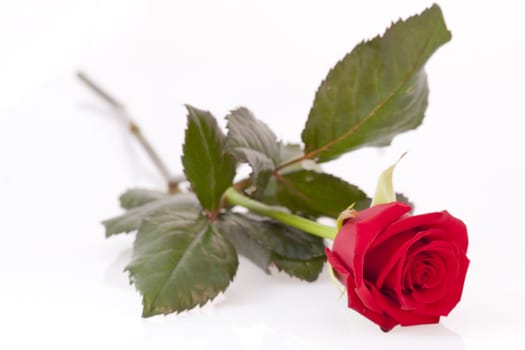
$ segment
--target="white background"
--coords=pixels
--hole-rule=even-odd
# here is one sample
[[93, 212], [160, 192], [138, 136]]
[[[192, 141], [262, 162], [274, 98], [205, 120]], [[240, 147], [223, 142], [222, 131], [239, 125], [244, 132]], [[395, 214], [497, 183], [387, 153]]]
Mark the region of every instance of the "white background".
[[395, 139], [392, 148], [359, 150], [323, 167], [372, 193], [377, 175], [403, 152], [409, 152], [396, 171], [395, 185], [416, 203], [418, 213], [446, 209], [466, 222], [469, 228], [471, 264], [461, 304], [440, 325], [397, 328], [388, 334], [347, 308], [325, 271], [318, 282], [309, 285], [276, 273], [270, 278], [244, 259], [231, 287], [211, 305], [184, 314], [141, 319], [140, 297], [122, 271], [129, 258], [132, 235], [105, 240], [100, 220], [120, 213], [116, 197], [129, 187], [163, 188], [163, 180], [108, 107], [75, 79], [74, 70], [82, 68], [125, 102], [175, 174], [181, 171], [179, 160], [185, 121], [184, 102], [212, 111], [221, 120], [230, 109], [244, 104], [273, 128], [281, 139], [298, 142], [315, 90], [329, 68], [358, 42], [382, 32], [391, 21], [420, 12], [431, 3], [427, 1], [201, 1], [132, 1], [0, 0], [0, 348], [229, 349], [495, 349], [523, 349], [525, 324], [524, 239], [524, 128], [525, 39], [520, 1], [440, 1], [453, 40], [434, 55], [427, 66], [431, 95], [424, 126]]

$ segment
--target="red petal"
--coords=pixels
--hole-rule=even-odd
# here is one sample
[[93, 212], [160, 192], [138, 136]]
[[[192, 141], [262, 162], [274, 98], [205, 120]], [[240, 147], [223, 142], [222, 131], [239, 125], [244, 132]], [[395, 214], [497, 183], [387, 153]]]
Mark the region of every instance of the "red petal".
[[328, 262], [331, 266], [337, 273], [338, 274], [336, 274], [341, 283], [345, 285], [348, 283], [346, 281], [349, 274], [348, 270], [347, 269], [342, 262], [334, 252], [327, 248], [325, 248], [325, 253], [327, 257]]
[[366, 307], [356, 292], [353, 274], [349, 271], [346, 268], [342, 263], [341, 259], [332, 251], [327, 248], [325, 251], [327, 256], [328, 261], [332, 267], [336, 270], [341, 281], [345, 283], [348, 300], [348, 307], [356, 311], [381, 327], [382, 330], [389, 331], [398, 324], [396, 322], [383, 312], [378, 313], [371, 310]]
[[396, 202], [378, 205], [359, 212], [356, 217], [346, 222], [337, 235], [334, 241], [333, 250], [343, 262], [348, 269], [354, 273], [356, 286], [361, 288], [364, 284], [363, 268], [364, 262], [364, 257], [369, 247], [380, 233], [387, 227], [406, 213], [410, 211], [410, 207], [404, 203]]
[[388, 297], [384, 295], [374, 287], [372, 287], [371, 291], [375, 298], [378, 304], [392, 319], [396, 321], [403, 326], [409, 326], [414, 325], [425, 324], [438, 323], [440, 317], [435, 315], [428, 315], [418, 314], [412, 311], [406, 311], [402, 309], [397, 305]]
[[446, 295], [440, 300], [434, 303], [425, 304], [421, 309], [421, 314], [439, 314], [445, 316], [449, 314], [454, 308], [460, 300], [462, 293], [467, 270], [469, 265], [469, 261], [467, 257], [461, 256], [458, 265], [458, 275], [454, 281], [450, 281], [452, 282], [447, 291]]
[[367, 318], [380, 326], [382, 330], [386, 331], [390, 330], [398, 324], [396, 321], [383, 312], [375, 312], [367, 308], [363, 303], [360, 295], [358, 295], [354, 282], [353, 276], [350, 275], [347, 281], [347, 286], [346, 284], [348, 299], [348, 306]]
[[460, 220], [452, 216], [446, 211], [410, 216], [406, 216], [391, 224], [378, 239], [374, 242], [374, 246], [380, 244], [394, 235], [412, 229], [417, 229], [417, 231], [427, 230], [429, 228], [441, 228], [446, 234], [444, 240], [457, 242], [460, 249], [465, 254], [467, 250], [468, 244], [467, 230], [465, 224]]

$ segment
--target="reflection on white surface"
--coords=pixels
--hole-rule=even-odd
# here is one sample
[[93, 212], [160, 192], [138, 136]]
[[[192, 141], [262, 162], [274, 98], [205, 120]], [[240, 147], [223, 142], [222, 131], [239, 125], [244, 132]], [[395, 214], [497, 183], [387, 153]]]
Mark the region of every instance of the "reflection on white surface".
[[[143, 327], [143, 339], [140, 343], [146, 349], [170, 349], [173, 344], [185, 349], [214, 349], [218, 346], [238, 350], [282, 349], [289, 350], [302, 349], [311, 350], [356, 348], [361, 349], [441, 349], [460, 350], [465, 349], [461, 336], [441, 324], [412, 327], [397, 327], [389, 333], [384, 333], [377, 326], [346, 307], [345, 297], [338, 299], [339, 293], [329, 280], [326, 272], [313, 284], [303, 283], [275, 271], [273, 276], [267, 276], [249, 261], [241, 257], [239, 270], [234, 281], [227, 291], [205, 306], [175, 315], [161, 316], [140, 320], [138, 307], [134, 316]], [[131, 249], [124, 249], [108, 267], [104, 278], [108, 294], [128, 293], [135, 288], [129, 285], [123, 269], [131, 257]]]
[[[247, 350], [270, 349], [346, 349], [350, 347], [360, 349], [443, 349], [460, 350], [465, 348], [461, 337], [441, 324], [405, 328], [399, 327], [388, 333], [384, 333], [376, 326], [345, 307], [344, 302], [329, 302], [337, 299], [337, 292], [327, 280], [327, 275], [322, 275], [322, 280], [311, 285], [293, 280], [286, 276], [268, 277], [261, 272], [247, 260], [241, 258], [241, 267], [234, 283], [225, 293], [203, 307], [176, 315], [160, 316], [142, 320], [144, 340], [144, 348], [168, 349], [171, 343], [176, 343], [184, 349], [215, 349], [217, 345], [231, 349]], [[112, 266], [107, 276], [121, 271], [121, 263]]]

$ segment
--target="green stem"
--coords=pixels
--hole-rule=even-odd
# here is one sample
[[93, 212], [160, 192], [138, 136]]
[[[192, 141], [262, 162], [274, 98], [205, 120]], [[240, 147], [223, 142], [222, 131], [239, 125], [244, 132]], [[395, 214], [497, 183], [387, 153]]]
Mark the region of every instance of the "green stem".
[[333, 240], [337, 233], [337, 229], [333, 227], [327, 226], [305, 218], [288, 213], [249, 198], [240, 193], [231, 186], [224, 194], [227, 201], [232, 204], [244, 207], [256, 213], [261, 214], [274, 219], [288, 225], [299, 229], [316, 236]]

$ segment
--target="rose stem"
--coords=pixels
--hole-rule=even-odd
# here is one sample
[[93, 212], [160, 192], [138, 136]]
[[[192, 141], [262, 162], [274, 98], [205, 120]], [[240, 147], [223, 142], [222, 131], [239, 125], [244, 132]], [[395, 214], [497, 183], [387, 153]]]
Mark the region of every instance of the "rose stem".
[[167, 182], [169, 192], [173, 193], [178, 191], [178, 183], [179, 183], [185, 180], [184, 175], [172, 176], [170, 172], [150, 143], [146, 138], [137, 124], [132, 118], [124, 105], [109, 94], [85, 74], [81, 71], [77, 72], [77, 77], [90, 88], [100, 97], [112, 106], [116, 112], [128, 126], [130, 132], [134, 135], [156, 167]]
[[244, 207], [256, 213], [264, 215], [279, 221], [290, 226], [294, 227], [316, 236], [333, 240], [337, 233], [337, 229], [333, 227], [327, 226], [305, 218], [291, 214], [273, 207], [267, 205], [247, 197], [240, 193], [231, 186], [224, 194], [224, 198], [230, 203]]

